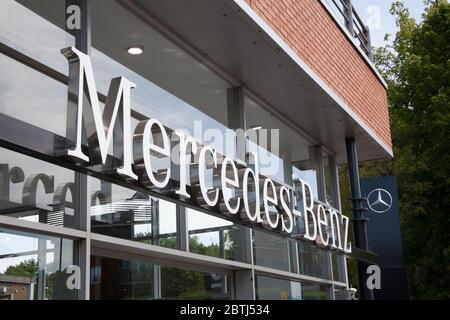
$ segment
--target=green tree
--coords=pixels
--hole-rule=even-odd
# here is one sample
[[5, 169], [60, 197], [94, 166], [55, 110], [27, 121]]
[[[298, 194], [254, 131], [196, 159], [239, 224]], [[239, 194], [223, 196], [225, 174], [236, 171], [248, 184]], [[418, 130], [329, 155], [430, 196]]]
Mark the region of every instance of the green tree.
[[38, 269], [38, 264], [36, 260], [32, 259], [24, 261], [23, 261], [18, 264], [19, 265], [10, 266], [6, 269], [4, 273], [5, 275], [26, 277], [35, 278], [37, 277]]
[[[450, 193], [449, 186], [450, 96], [450, 5], [447, 0], [429, 1], [422, 22], [418, 23], [410, 17], [409, 12], [401, 1], [394, 2], [390, 10], [395, 17], [399, 30], [392, 45], [376, 49], [375, 54], [376, 64], [388, 83], [389, 90], [388, 94], [394, 150], [394, 158], [390, 160], [369, 162], [361, 166], [361, 177], [372, 176], [395, 175], [398, 179], [402, 231], [412, 297], [422, 299], [450, 299], [450, 224], [449, 205]], [[349, 198], [348, 184], [342, 186], [344, 200]], [[344, 168], [341, 172], [342, 183], [346, 184], [348, 180]], [[350, 204], [346, 202], [343, 209], [349, 212]]]

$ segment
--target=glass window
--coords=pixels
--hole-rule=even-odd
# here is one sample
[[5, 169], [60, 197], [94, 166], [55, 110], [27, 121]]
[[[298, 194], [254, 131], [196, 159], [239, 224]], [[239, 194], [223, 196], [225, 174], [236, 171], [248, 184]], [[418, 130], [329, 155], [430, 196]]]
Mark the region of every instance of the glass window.
[[91, 274], [94, 275], [91, 279], [91, 300], [117, 300], [138, 299], [142, 300], [161, 299], [230, 299], [229, 277], [221, 274], [200, 272], [162, 266], [143, 262], [123, 260], [95, 256], [91, 258]]
[[345, 272], [344, 269], [345, 257], [341, 255], [333, 253], [332, 254], [333, 276], [334, 281], [345, 282], [346, 282]]
[[172, 248], [176, 248], [176, 238], [177, 232], [176, 205], [166, 201], [157, 199], [143, 193], [93, 178], [90, 178], [91, 200], [91, 228], [93, 232], [129, 240]]
[[[134, 110], [150, 118], [156, 118], [169, 128], [187, 130], [199, 143], [212, 144], [218, 152], [225, 153], [223, 139], [226, 129], [224, 125], [227, 120], [227, 91], [231, 86], [217, 75], [166, 38], [144, 21], [113, 0], [98, 0], [92, 2], [92, 45], [91, 56], [98, 89], [101, 93], [106, 94], [112, 78], [122, 75], [137, 85], [132, 94], [131, 103]], [[131, 55], [126, 51], [129, 47], [137, 45], [144, 47], [142, 55]], [[112, 33], [114, 38], [104, 36]], [[206, 134], [207, 128], [211, 131]], [[106, 13], [105, 7], [109, 8]], [[121, 24], [116, 23], [120, 20]]]
[[292, 281], [274, 278], [265, 276], [257, 275], [256, 278], [256, 300], [302, 300], [302, 287], [301, 283]]
[[0, 115], [5, 115], [26, 123], [34, 125], [66, 138], [67, 104], [67, 86], [15, 60], [4, 55], [0, 54], [0, 96]]
[[301, 274], [327, 279], [330, 279], [330, 266], [328, 257], [329, 253], [328, 252], [317, 247], [316, 245], [300, 242], [298, 243], [299, 265], [299, 269]]
[[311, 188], [312, 193], [314, 197], [314, 199], [318, 199], [318, 188], [317, 171], [314, 169], [307, 169], [306, 170], [307, 166], [299, 164], [296, 165], [302, 169], [300, 169], [295, 166], [293, 168], [293, 179], [300, 179], [308, 183]]
[[278, 118], [271, 112], [249, 97], [245, 95], [244, 99], [245, 119], [246, 120], [248, 141], [247, 150], [257, 153], [259, 158], [260, 173], [280, 183], [284, 183], [286, 181], [290, 181], [290, 177], [285, 176], [287, 170], [284, 169], [284, 164], [283, 159], [288, 157], [290, 161], [295, 163], [303, 161], [308, 158], [309, 143], [304, 137], [294, 130], [283, 121]]
[[[36, 1], [30, 0], [2, 0], [0, 3], [0, 26], [1, 42], [60, 72], [66, 75], [68, 70], [66, 58], [61, 54], [60, 50], [75, 45], [74, 37], [64, 30], [66, 13], [65, 1], [43, 0]], [[2, 65], [2, 74], [6, 74], [10, 77], [17, 77], [21, 75], [17, 73], [6, 72]], [[37, 91], [47, 95], [49, 91]], [[30, 110], [29, 106], [27, 101], [27, 110]], [[39, 81], [34, 85], [39, 86]], [[28, 90], [22, 90], [24, 93]]]
[[302, 296], [303, 300], [326, 300], [330, 299], [330, 287], [331, 286], [327, 285], [312, 283], [302, 283]]
[[177, 248], [177, 205], [174, 203], [160, 199], [154, 199], [157, 208], [155, 216], [158, 218], [158, 227], [156, 231], [154, 236], [156, 240], [156, 244], [163, 247], [175, 249]]
[[288, 242], [287, 238], [284, 238], [268, 232], [257, 230], [253, 230], [253, 244], [254, 260], [256, 265], [278, 269], [286, 271], [290, 271], [289, 255], [288, 246]]
[[331, 286], [305, 282], [298, 282], [258, 275], [256, 277], [256, 296], [258, 300], [326, 300], [330, 298], [329, 293], [330, 287]]
[[189, 234], [189, 251], [192, 252], [231, 260], [242, 261], [243, 259], [244, 242], [242, 238], [243, 231], [243, 227], [223, 219], [218, 218], [213, 216], [190, 209], [186, 209]]
[[346, 300], [346, 294], [345, 296], [346, 289], [344, 288], [339, 287], [335, 287], [334, 292], [335, 296], [335, 300]]
[[337, 183], [336, 168], [334, 168], [334, 162], [332, 157], [326, 156], [323, 160], [324, 168], [325, 182], [326, 202], [335, 208], [340, 209], [338, 206], [338, 198], [337, 191], [336, 186], [337, 188]]
[[347, 258], [347, 262], [348, 282], [348, 287], [356, 289], [355, 299], [358, 299], [360, 290], [359, 291], [358, 271], [357, 260], [353, 259]]
[[57, 300], [77, 299], [78, 290], [73, 288], [68, 284], [74, 284], [70, 278], [74, 273], [74, 262], [77, 260], [75, 256], [75, 242], [71, 240], [60, 238], [44, 236], [0, 228], [0, 300]]
[[77, 227], [78, 214], [76, 214], [74, 202], [75, 196], [74, 172], [6, 149], [0, 149], [0, 215], [35, 222], [51, 225], [69, 227], [73, 228]]
[[[65, 1], [42, 0], [38, 1], [26, 0], [2, 0], [0, 4], [0, 42], [5, 45], [67, 76], [68, 70], [68, 61], [61, 53], [61, 49], [75, 45], [75, 38], [64, 30], [66, 12]], [[5, 55], [0, 55], [0, 101], [0, 115], [5, 115], [13, 118], [39, 127], [61, 136], [66, 137], [67, 101], [67, 86]]]
[[217, 273], [207, 273], [174, 268], [166, 267], [161, 267], [161, 299], [185, 299], [208, 300], [231, 300], [230, 281], [229, 276]]

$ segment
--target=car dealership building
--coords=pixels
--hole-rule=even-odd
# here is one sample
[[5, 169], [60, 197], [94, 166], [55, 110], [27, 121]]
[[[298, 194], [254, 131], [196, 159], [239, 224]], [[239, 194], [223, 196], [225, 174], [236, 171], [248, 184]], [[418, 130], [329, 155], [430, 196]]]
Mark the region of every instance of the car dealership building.
[[[340, 300], [349, 298], [349, 289], [359, 285], [347, 275], [353, 265], [362, 280], [366, 265], [377, 263], [377, 257], [369, 252], [365, 234], [366, 223], [358, 175], [358, 162], [393, 157], [387, 101], [387, 86], [373, 64], [370, 34], [348, 0], [64, 0], [2, 0], [0, 10], [0, 299], [243, 299]], [[342, 212], [337, 167], [348, 163], [353, 213]], [[370, 292], [360, 287], [360, 298], [370, 299]]]

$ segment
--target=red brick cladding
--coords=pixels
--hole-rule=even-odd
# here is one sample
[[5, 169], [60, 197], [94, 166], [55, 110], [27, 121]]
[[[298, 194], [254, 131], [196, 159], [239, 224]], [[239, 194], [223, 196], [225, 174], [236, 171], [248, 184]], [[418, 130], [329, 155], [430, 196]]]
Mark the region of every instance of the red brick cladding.
[[299, 56], [307, 64], [331, 87], [340, 98], [373, 129], [387, 146], [392, 148], [389, 117], [387, 103], [387, 93], [385, 88], [374, 72], [337, 24], [333, 18], [318, 0], [245, 0], [252, 8]]

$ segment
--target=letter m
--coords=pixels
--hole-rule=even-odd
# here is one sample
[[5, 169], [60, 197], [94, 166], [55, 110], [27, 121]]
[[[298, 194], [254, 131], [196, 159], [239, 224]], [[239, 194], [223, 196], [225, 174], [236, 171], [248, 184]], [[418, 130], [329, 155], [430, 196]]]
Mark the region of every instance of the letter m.
[[[114, 158], [111, 167], [117, 173], [136, 180], [137, 176], [133, 173], [132, 168], [131, 127], [130, 128], [131, 116], [130, 105], [131, 89], [137, 86], [123, 77], [112, 78], [103, 112], [101, 110], [90, 57], [72, 47], [60, 50], [69, 62], [67, 138], [75, 142], [75, 148], [63, 150], [63, 154], [78, 162], [85, 162], [91, 165], [106, 164], [112, 141]], [[83, 127], [85, 131], [89, 150], [88, 156], [83, 152], [82, 147]]]

